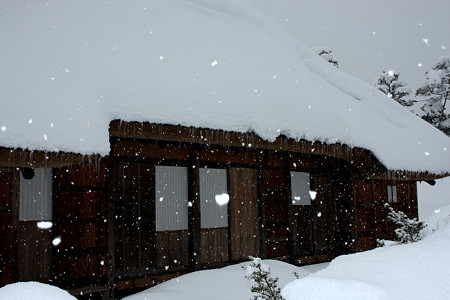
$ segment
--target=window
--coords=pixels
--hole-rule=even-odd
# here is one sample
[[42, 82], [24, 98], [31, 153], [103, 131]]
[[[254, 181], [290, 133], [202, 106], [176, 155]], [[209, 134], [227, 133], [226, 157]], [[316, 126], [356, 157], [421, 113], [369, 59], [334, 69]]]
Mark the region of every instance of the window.
[[294, 205], [311, 205], [311, 201], [310, 180], [310, 174], [305, 172], [290, 172], [291, 181], [292, 203]]
[[21, 173], [20, 179], [20, 188], [19, 221], [40, 221], [45, 220], [49, 221], [52, 220], [52, 168], [36, 168], [34, 171], [34, 176], [30, 179], [25, 179]]
[[155, 182], [156, 222], [156, 230], [159, 231], [182, 230], [188, 230], [188, 183], [187, 185], [188, 172], [186, 167], [162, 166], [155, 166]]
[[397, 193], [396, 186], [390, 185], [388, 185], [387, 188], [388, 199], [388, 203], [397, 203]]
[[201, 213], [201, 228], [215, 228], [228, 227], [228, 201], [229, 199], [227, 187], [227, 173], [226, 169], [212, 169], [202, 168], [200, 171], [200, 191]]

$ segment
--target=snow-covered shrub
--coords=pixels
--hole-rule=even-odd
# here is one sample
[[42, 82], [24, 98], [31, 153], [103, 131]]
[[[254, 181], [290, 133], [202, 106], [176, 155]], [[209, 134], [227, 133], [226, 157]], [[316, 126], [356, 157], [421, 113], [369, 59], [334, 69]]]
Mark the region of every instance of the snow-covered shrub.
[[388, 219], [392, 221], [399, 226], [395, 231], [397, 241], [400, 243], [410, 243], [415, 242], [421, 239], [421, 231], [427, 226], [423, 221], [419, 221], [415, 218], [412, 219], [408, 218], [406, 214], [400, 211], [396, 211], [388, 204], [384, 204], [389, 210]]
[[338, 64], [337, 60], [334, 59], [333, 55], [332, 50], [326, 47], [316, 47], [312, 48], [317, 54], [333, 65], [338, 68], [339, 67]]
[[281, 300], [285, 299], [281, 295], [281, 291], [278, 285], [278, 277], [272, 277], [270, 273], [270, 267], [262, 263], [260, 258], [251, 257], [251, 264], [247, 266], [242, 267], [246, 270], [246, 274], [245, 278], [252, 280], [253, 282], [251, 289], [252, 292], [258, 294], [252, 299], [257, 300], [265, 299], [263, 300]]
[[426, 79], [416, 91], [417, 101], [423, 103], [423, 104], [420, 108], [419, 116], [446, 134], [450, 136], [450, 114], [446, 107], [448, 100], [450, 100], [450, 54], [439, 58], [432, 66], [432, 70], [428, 71], [425, 75]]
[[377, 80], [375, 86], [389, 97], [404, 106], [410, 106], [413, 104], [412, 101], [407, 99], [411, 92], [411, 88], [404, 82], [399, 79], [400, 73], [395, 70], [389, 70], [387, 71], [383, 71]]

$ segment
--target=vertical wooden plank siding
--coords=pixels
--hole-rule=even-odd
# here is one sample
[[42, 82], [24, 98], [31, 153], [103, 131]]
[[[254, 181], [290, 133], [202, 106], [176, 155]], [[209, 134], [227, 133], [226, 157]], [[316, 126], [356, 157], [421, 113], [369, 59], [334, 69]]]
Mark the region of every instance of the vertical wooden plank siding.
[[61, 238], [61, 243], [53, 248], [54, 258], [54, 276], [63, 287], [73, 287], [99, 283], [106, 284], [107, 252], [106, 196], [105, 191], [106, 165], [102, 163], [91, 164], [87, 163], [73, 165], [55, 170], [55, 183], [54, 220], [55, 228], [54, 237]]
[[19, 176], [11, 169], [0, 169], [0, 237], [1, 235], [0, 244], [0, 287], [10, 283], [16, 280], [17, 268], [16, 259], [17, 261], [16, 242], [17, 238], [16, 233], [16, 226], [18, 219], [18, 215], [14, 213], [17, 211], [17, 206], [14, 202], [18, 200], [15, 197], [15, 178]]
[[200, 252], [199, 263], [204, 266], [212, 266], [227, 262], [229, 260], [228, 233], [228, 228], [202, 228], [200, 234], [200, 247], [201, 251]]
[[371, 182], [364, 182], [364, 180], [360, 178], [354, 177], [354, 193], [356, 209], [355, 217], [356, 233], [357, 237], [356, 246], [356, 251], [362, 251], [372, 249], [376, 246], [376, 240], [375, 213], [373, 195], [373, 187]]
[[188, 249], [188, 230], [175, 230], [173, 231], [160, 231], [156, 232], [156, 268], [161, 271], [163, 270], [167, 271], [178, 270], [181, 268], [186, 268], [188, 265], [189, 254]]
[[[289, 227], [286, 191], [286, 176], [284, 170], [263, 169], [262, 176], [263, 195], [265, 210], [265, 217], [264, 222], [265, 234], [266, 252], [268, 258], [279, 257], [288, 255], [288, 233], [287, 228]], [[277, 158], [271, 158], [270, 162], [277, 162]]]
[[317, 195], [313, 201], [314, 213], [314, 244], [315, 254], [317, 255], [334, 253], [336, 237], [336, 215], [331, 192], [331, 180], [328, 173], [313, 173], [312, 178], [312, 188], [316, 191]]
[[257, 172], [255, 169], [243, 168], [229, 168], [230, 190], [230, 221], [231, 257], [232, 260], [246, 260], [250, 256], [259, 256], [259, 231], [258, 208], [257, 183]]
[[18, 257], [19, 259], [18, 280], [23, 281], [37, 281], [47, 283], [49, 282], [51, 278], [53, 245], [52, 244], [52, 229], [42, 229], [38, 228], [37, 221], [19, 221], [18, 244]]
[[152, 164], [133, 162], [115, 162], [113, 172], [113, 200], [115, 204], [114, 210], [115, 234], [115, 265], [117, 273], [125, 274], [140, 271], [144, 271], [155, 267], [155, 236], [154, 169]]
[[333, 196], [335, 205], [337, 224], [337, 239], [336, 243], [337, 245], [336, 254], [346, 254], [354, 252], [356, 236], [355, 227], [355, 208], [353, 188], [353, 184], [350, 178], [351, 178], [350, 172], [347, 172], [340, 170], [334, 174], [333, 185]]

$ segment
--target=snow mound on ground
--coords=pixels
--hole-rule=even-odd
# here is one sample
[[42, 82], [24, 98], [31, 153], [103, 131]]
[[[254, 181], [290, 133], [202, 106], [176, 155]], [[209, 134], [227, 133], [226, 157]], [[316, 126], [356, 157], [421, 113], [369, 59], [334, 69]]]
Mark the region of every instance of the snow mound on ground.
[[[294, 288], [290, 283], [283, 291], [283, 296], [287, 299], [318, 299], [329, 300], [327, 299], [340, 300], [368, 299], [375, 300], [383, 300], [388, 299], [383, 289], [373, 284], [357, 280], [337, 280], [329, 278], [322, 278], [319, 280], [313, 277], [307, 277], [295, 284]], [[297, 294], [299, 290], [301, 294], [298, 298], [292, 297], [292, 294], [298, 295]], [[371, 298], [367, 298], [369, 294]]]
[[109, 122], [114, 119], [198, 127], [240, 132], [253, 132], [270, 142], [280, 135], [295, 139], [343, 144], [368, 149], [388, 168], [396, 170], [426, 171], [438, 174], [450, 172], [450, 139], [366, 83], [342, 72], [321, 58], [313, 51], [292, 38], [271, 20], [258, 13], [251, 1], [233, 0], [197, 0], [87, 1], [59, 1], [55, 0], [13, 1], [7, 0], [0, 3], [0, 112], [0, 146], [15, 148], [108, 155], [110, 150], [108, 130]]
[[429, 227], [438, 229], [419, 242], [410, 244], [379, 248], [370, 251], [339, 257], [332, 261], [328, 267], [303, 279], [296, 280], [286, 285], [282, 290], [282, 294], [287, 300], [306, 299], [310, 300], [323, 299], [361, 299], [365, 300], [392, 299], [416, 300], [429, 299], [447, 299], [450, 294], [450, 267], [450, 224], [448, 214], [443, 216]]
[[[180, 300], [208, 299], [224, 300], [235, 299], [251, 299], [254, 295], [250, 290], [252, 285], [252, 281], [245, 279], [246, 271], [241, 267], [251, 264], [249, 262], [228, 266], [220, 269], [200, 271], [190, 273], [168, 281], [134, 295], [124, 298], [127, 300], [145, 300], [150, 299], [167, 300], [171, 300], [175, 299]], [[278, 282], [280, 287], [291, 281], [295, 278], [293, 273], [295, 272], [302, 277], [312, 273], [306, 269], [300, 268], [283, 262], [272, 260], [263, 260], [262, 262], [270, 267], [271, 275], [279, 278]]]
[[0, 299], [9, 300], [76, 300], [76, 298], [72, 296], [67, 292], [59, 288], [46, 284], [35, 282], [20, 282], [18, 283], [10, 284], [0, 288]]
[[443, 228], [450, 224], [450, 205], [448, 205], [435, 210], [433, 210], [435, 211], [424, 220], [424, 221], [428, 226], [424, 229], [423, 234], [425, 236], [429, 236], [429, 235], [438, 231]]

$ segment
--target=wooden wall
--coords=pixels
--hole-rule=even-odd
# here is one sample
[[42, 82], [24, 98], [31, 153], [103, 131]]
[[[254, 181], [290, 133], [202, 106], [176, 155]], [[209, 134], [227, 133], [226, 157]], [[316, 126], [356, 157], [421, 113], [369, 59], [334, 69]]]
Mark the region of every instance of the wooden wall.
[[52, 270], [52, 255], [53, 251], [52, 240], [52, 229], [39, 229], [37, 221], [20, 221], [18, 231], [18, 280], [23, 281], [37, 281], [47, 283], [51, 280]]
[[264, 206], [264, 231], [265, 253], [266, 257], [270, 258], [287, 256], [289, 254], [288, 247], [288, 230], [289, 226], [288, 209], [288, 201], [289, 201], [286, 189], [287, 184], [287, 179], [286, 172], [282, 170], [272, 169], [264, 169], [262, 172], [262, 194]]
[[114, 166], [112, 177], [113, 183], [114, 218], [112, 221], [114, 224], [115, 271], [119, 273], [124, 273], [139, 271], [144, 271], [155, 267], [155, 247], [154, 202], [154, 172], [152, 164], [128, 162], [116, 162]]
[[66, 167], [55, 169], [55, 182], [54, 221], [55, 227], [54, 238], [60, 238], [62, 242], [53, 249], [54, 278], [64, 287], [74, 287], [87, 284], [106, 283], [107, 267], [109, 263], [107, 256], [107, 230], [106, 207], [106, 163], [96, 164], [77, 164]]
[[5, 168], [0, 170], [0, 250], [0, 287], [17, 280], [17, 246], [16, 242], [17, 238], [18, 214], [18, 188], [19, 176], [18, 171]]
[[388, 203], [387, 192], [387, 184], [396, 186], [397, 190], [397, 202], [388, 204], [397, 211], [402, 211], [410, 218], [418, 217], [418, 211], [416, 181], [394, 181], [378, 180], [364, 181], [359, 178], [354, 178], [354, 194], [356, 206], [356, 225], [357, 243], [356, 250], [361, 251], [375, 248], [377, 239], [395, 239], [394, 231], [397, 226], [387, 219], [388, 210], [384, 205]]
[[257, 170], [248, 168], [229, 168], [230, 204], [230, 230], [231, 254], [231, 261], [247, 260], [250, 256], [258, 257], [260, 252], [258, 200]]

